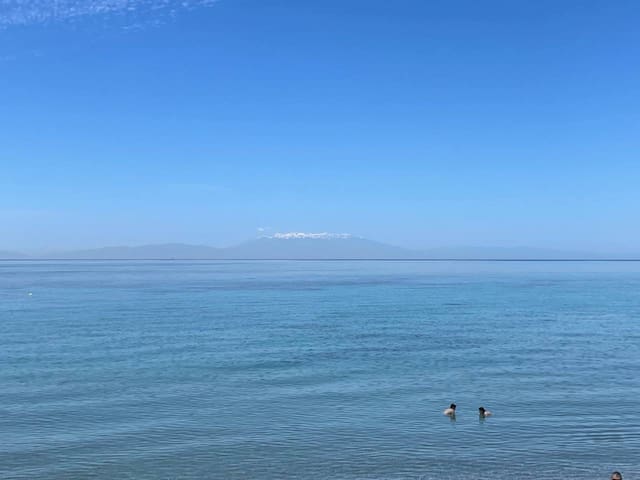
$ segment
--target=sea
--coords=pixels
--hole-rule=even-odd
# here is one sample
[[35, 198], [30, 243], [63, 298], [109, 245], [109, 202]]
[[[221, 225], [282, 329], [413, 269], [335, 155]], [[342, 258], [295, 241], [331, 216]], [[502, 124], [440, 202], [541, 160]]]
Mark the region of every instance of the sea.
[[[541, 479], [606, 479], [616, 469], [627, 479], [640, 478], [640, 262], [533, 261], [0, 261], [0, 478], [5, 479]], [[451, 402], [457, 404], [456, 419], [442, 415]], [[492, 417], [479, 418], [479, 405], [493, 412]]]

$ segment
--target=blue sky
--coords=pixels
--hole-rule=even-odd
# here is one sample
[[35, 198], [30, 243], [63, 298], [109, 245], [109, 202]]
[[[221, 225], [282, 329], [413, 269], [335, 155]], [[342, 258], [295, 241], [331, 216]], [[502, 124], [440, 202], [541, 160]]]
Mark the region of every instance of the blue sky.
[[640, 1], [437, 1], [320, 1], [232, 0], [179, 2], [172, 0], [8, 0], [0, 5], [0, 249], [24, 250], [170, 242], [227, 245], [257, 236], [259, 227], [269, 232], [346, 232], [408, 247], [463, 245], [540, 247], [615, 252], [640, 251]]

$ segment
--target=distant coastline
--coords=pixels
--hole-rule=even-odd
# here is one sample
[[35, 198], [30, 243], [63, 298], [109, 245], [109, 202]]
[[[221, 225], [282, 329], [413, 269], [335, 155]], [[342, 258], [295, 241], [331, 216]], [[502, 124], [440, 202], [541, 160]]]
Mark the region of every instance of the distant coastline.
[[43, 251], [39, 253], [26, 253], [4, 250], [0, 251], [0, 260], [112, 260], [116, 261], [133, 260], [232, 260], [236, 261], [245, 260], [354, 261], [359, 260], [368, 261], [640, 261], [640, 253], [613, 254], [608, 252], [565, 251], [531, 247], [476, 247], [470, 246], [433, 248], [421, 250], [404, 248], [346, 234], [320, 234], [302, 237], [290, 234], [281, 234], [270, 237], [262, 237], [229, 247], [216, 247], [176, 243], [107, 247], [92, 249], [61, 251]]

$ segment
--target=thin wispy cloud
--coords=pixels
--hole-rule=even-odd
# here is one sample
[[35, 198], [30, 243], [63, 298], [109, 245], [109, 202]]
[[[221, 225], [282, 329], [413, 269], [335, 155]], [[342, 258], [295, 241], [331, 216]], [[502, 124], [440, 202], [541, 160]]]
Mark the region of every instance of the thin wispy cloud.
[[180, 11], [214, 4], [218, 0], [0, 0], [0, 29], [16, 26], [21, 26], [71, 21], [85, 17], [113, 15], [118, 14], [138, 18], [152, 16], [154, 22], [175, 15]]

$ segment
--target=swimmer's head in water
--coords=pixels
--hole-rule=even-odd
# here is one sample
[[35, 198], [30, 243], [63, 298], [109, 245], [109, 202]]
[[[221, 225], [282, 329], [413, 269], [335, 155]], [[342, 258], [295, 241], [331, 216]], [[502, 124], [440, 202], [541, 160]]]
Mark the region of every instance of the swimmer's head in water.
[[614, 471], [611, 475], [611, 480], [622, 480], [622, 476], [620, 472], [616, 471]]
[[480, 408], [479, 406], [479, 412], [482, 416], [484, 414], [486, 410], [485, 409], [485, 408], [481, 406]]
[[452, 403], [451, 405], [450, 403], [450, 408], [454, 410], [456, 409], [456, 404]]

